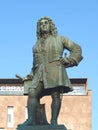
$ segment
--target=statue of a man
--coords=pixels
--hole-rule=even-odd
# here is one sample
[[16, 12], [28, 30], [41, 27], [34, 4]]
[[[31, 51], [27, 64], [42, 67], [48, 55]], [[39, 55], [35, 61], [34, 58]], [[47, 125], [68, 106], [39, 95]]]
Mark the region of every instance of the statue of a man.
[[[31, 86], [29, 87], [27, 107], [28, 107], [28, 119], [22, 124], [25, 125], [36, 125], [35, 116], [36, 110], [39, 103], [40, 98], [45, 95], [51, 95], [52, 99], [51, 110], [51, 125], [57, 125], [57, 117], [58, 117], [61, 106], [61, 102], [60, 93], [65, 93], [73, 90], [69, 79], [66, 72], [65, 68], [70, 67], [77, 66], [80, 61], [82, 60], [82, 56], [81, 47], [67, 38], [63, 36], [59, 36], [57, 33], [57, 29], [55, 26], [55, 25], [52, 20], [48, 17], [44, 17], [40, 19], [39, 18], [37, 25], [37, 41], [33, 48], [33, 66], [32, 71], [33, 75], [32, 74], [28, 76], [33, 76], [33, 77]], [[70, 52], [69, 56], [64, 56], [63, 58], [63, 53], [66, 49]]]

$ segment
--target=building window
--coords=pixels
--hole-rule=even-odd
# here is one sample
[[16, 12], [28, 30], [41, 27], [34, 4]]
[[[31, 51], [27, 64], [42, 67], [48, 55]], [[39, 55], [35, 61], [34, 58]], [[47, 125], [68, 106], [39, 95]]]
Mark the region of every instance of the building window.
[[13, 122], [14, 119], [13, 111], [14, 112], [13, 106], [8, 106], [8, 127], [13, 127], [13, 124], [14, 120]]
[[28, 114], [27, 105], [25, 108], [25, 119], [27, 119], [28, 118]]

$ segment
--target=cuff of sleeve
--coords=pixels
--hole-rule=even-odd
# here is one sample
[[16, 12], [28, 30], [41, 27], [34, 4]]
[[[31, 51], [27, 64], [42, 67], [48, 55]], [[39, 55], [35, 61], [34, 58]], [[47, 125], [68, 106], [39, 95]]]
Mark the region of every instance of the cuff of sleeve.
[[78, 62], [76, 62], [76, 60], [72, 58], [70, 58], [68, 59], [70, 63], [70, 67], [75, 66], [79, 65], [78, 64]]

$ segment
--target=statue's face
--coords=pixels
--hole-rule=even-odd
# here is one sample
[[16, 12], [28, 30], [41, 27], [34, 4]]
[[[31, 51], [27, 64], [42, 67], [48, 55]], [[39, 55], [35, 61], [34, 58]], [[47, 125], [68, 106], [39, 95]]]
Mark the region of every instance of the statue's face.
[[40, 22], [40, 30], [43, 32], [49, 32], [49, 21], [46, 19], [42, 19]]

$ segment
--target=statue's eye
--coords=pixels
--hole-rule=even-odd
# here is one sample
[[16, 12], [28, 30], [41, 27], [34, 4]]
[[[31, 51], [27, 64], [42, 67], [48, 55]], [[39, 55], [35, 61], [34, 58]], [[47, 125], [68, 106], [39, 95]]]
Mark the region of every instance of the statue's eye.
[[41, 24], [39, 25], [48, 24], [48, 21], [44, 21], [39, 23]]
[[45, 21], [45, 24], [48, 24], [48, 21]]
[[41, 25], [44, 23], [40, 22], [40, 26]]

